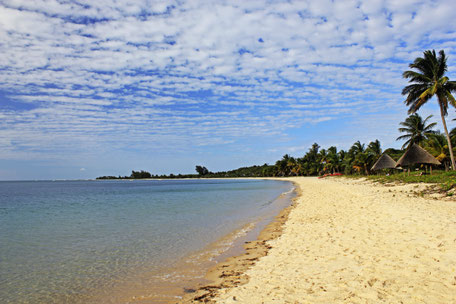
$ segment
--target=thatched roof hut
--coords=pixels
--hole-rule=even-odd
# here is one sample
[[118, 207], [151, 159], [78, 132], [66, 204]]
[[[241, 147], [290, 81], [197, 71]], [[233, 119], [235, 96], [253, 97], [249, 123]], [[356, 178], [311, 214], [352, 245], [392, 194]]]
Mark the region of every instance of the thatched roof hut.
[[429, 164], [440, 165], [441, 163], [434, 157], [424, 149], [418, 145], [417, 144], [413, 144], [402, 156], [398, 161], [396, 167], [401, 166], [410, 166], [416, 164]]
[[387, 154], [385, 153], [381, 155], [381, 156], [375, 163], [372, 167], [371, 170], [374, 171], [384, 169], [388, 169], [397, 167], [396, 166], [396, 162]]

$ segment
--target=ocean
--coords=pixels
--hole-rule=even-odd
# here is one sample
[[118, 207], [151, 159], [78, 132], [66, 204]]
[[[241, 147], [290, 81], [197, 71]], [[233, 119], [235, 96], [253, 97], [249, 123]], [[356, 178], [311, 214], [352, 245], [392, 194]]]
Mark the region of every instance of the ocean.
[[144, 303], [160, 303], [178, 299], [178, 293], [184, 288], [196, 283], [195, 279], [202, 280], [209, 260], [214, 263], [240, 239], [273, 216], [290, 203], [292, 184], [284, 181], [260, 180], [146, 180], [80, 181], [22, 181], [0, 182], [0, 303], [129, 303], [136, 299], [142, 299]]

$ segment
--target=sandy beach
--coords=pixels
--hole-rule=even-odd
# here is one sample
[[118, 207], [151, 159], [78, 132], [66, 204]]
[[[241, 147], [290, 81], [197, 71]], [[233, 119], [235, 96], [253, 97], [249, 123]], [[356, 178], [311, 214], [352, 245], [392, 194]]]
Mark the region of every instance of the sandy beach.
[[324, 179], [298, 177], [286, 179], [295, 182], [300, 193], [292, 206], [282, 211], [277, 220], [262, 233], [257, 241], [246, 244], [247, 252], [242, 256], [230, 258], [213, 269], [208, 275], [213, 282], [188, 295], [184, 302], [247, 303], [445, 303], [456, 303], [456, 200], [417, 197], [412, 193], [423, 186], [413, 185], [391, 186], [377, 185], [361, 180], [351, 180], [343, 178], [328, 178]]

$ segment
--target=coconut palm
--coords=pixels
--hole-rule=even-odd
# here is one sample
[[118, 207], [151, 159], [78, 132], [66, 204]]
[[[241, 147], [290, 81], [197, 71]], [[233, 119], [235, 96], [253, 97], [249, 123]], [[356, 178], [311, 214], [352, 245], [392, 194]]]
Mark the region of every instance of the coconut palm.
[[357, 140], [352, 146], [348, 152], [348, 160], [351, 162], [352, 168], [358, 172], [361, 172], [364, 168], [364, 172], [367, 176], [368, 172], [368, 171], [366, 162], [368, 158], [368, 154], [365, 147], [365, 144], [361, 144], [361, 142]]
[[366, 164], [367, 168], [368, 171], [373, 165], [380, 157], [382, 153], [381, 145], [378, 139], [377, 140], [370, 142], [367, 148], [366, 149], [367, 155], [368, 155]]
[[346, 157], [346, 151], [345, 151], [341, 149], [338, 153], [339, 165], [339, 172], [345, 172], [346, 167], [345, 155]]
[[452, 142], [452, 144], [455, 144], [456, 142], [456, 128], [453, 128], [450, 132], [450, 138]]
[[289, 172], [288, 164], [290, 163], [291, 157], [287, 154], [285, 154], [282, 158], [281, 160], [276, 161], [275, 167], [276, 165], [277, 169], [277, 175], [280, 176], [287, 176]]
[[320, 146], [316, 143], [314, 143], [310, 149], [308, 151], [303, 157], [301, 160], [303, 164], [303, 171], [304, 169], [306, 175], [316, 175], [319, 171], [319, 166], [320, 166], [318, 158]]
[[[452, 129], [451, 130], [449, 135], [452, 142], [452, 145], [456, 145], [456, 127]], [[456, 121], [456, 119], [453, 119], [453, 121]]]
[[339, 154], [336, 147], [334, 146], [330, 146], [332, 147], [328, 148], [328, 152], [326, 160], [327, 160], [327, 167], [330, 172], [334, 173], [339, 171], [340, 161]]
[[426, 125], [427, 121], [433, 116], [430, 115], [423, 121], [422, 117], [416, 113], [407, 117], [405, 121], [400, 123], [402, 127], [398, 129], [401, 133], [407, 133], [399, 137], [395, 140], [408, 140], [403, 144], [402, 149], [410, 147], [414, 143], [418, 144], [422, 144], [425, 140], [429, 139], [430, 136], [436, 132], [431, 129], [437, 124], [435, 123], [431, 123]]
[[365, 144], [361, 144], [361, 143], [358, 139], [358, 141], [354, 143], [350, 149], [350, 150], [354, 152], [355, 156], [356, 155], [359, 153], [363, 153], [365, 150]]
[[319, 174], [323, 174], [326, 173], [327, 167], [327, 158], [328, 154], [326, 149], [321, 149], [318, 154], [319, 166]]
[[409, 114], [412, 114], [419, 110], [421, 106], [429, 100], [435, 95], [439, 104], [441, 117], [449, 148], [453, 171], [456, 169], [451, 142], [445, 120], [447, 113], [449, 103], [456, 108], [456, 101], [451, 92], [456, 91], [456, 82], [451, 81], [444, 75], [447, 70], [447, 57], [442, 49], [437, 58], [435, 50], [428, 50], [423, 53], [425, 56], [416, 58], [414, 62], [409, 65], [410, 68], [418, 71], [411, 70], [403, 72], [403, 77], [408, 79], [411, 84], [407, 86], [402, 90], [402, 94], [407, 96], [405, 103], [409, 107]]
[[445, 165], [445, 171], [448, 171], [449, 163], [450, 160], [448, 147], [446, 139], [444, 135], [438, 132], [437, 132], [431, 136], [430, 137], [428, 141], [426, 142], [427, 150], [431, 152], [435, 158]]
[[367, 148], [368, 152], [373, 155], [374, 159], [376, 156], [378, 159], [382, 153], [381, 145], [378, 139], [376, 141], [370, 142]]

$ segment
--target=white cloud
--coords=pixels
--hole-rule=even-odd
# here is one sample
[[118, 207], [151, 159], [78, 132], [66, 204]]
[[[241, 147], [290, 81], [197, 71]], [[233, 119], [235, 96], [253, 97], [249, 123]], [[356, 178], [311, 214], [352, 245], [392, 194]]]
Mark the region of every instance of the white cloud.
[[[405, 110], [400, 92], [405, 83], [401, 76], [402, 72], [413, 59], [429, 48], [444, 49], [450, 56], [450, 76], [456, 75], [454, 68], [456, 61], [456, 27], [451, 13], [456, 7], [452, 1], [273, 1], [241, 1], [208, 3], [204, 1], [83, 1], [63, 3], [56, 1], [27, 1], [13, 0], [0, 3], [0, 70], [0, 91], [10, 100], [29, 104], [31, 108], [0, 108], [0, 143], [3, 147], [0, 158], [40, 158], [51, 155], [97, 153], [111, 149], [145, 149], [156, 151], [169, 149], [190, 150], [195, 146], [224, 146], [247, 141], [254, 145], [254, 139], [265, 138], [275, 143], [273, 136], [287, 138], [290, 131], [305, 127], [312, 131], [318, 124], [350, 120], [369, 123], [361, 118], [366, 115], [394, 115], [395, 111]], [[377, 126], [381, 131], [388, 122], [379, 121]], [[347, 126], [352, 135], [357, 134]]]

